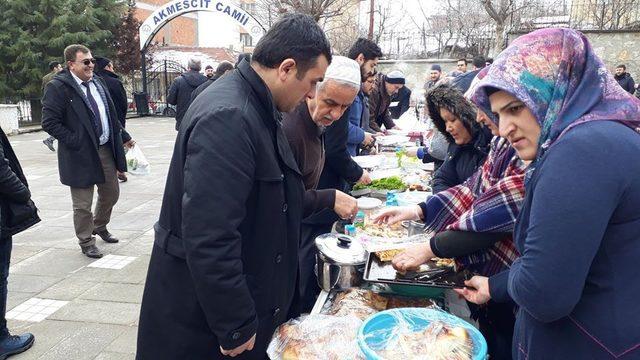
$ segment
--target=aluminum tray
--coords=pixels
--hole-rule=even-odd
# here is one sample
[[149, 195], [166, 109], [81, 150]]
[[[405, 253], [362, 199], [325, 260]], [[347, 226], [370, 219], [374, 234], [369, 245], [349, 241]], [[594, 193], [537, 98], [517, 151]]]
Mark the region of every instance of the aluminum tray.
[[[406, 287], [431, 288], [444, 289], [461, 288], [465, 287], [464, 280], [468, 279], [470, 275], [467, 271], [458, 272], [454, 271], [434, 281], [407, 280], [399, 277], [397, 271], [392, 267], [391, 262], [383, 262], [378, 259], [372, 251], [368, 256], [363, 277], [366, 282], [391, 285]], [[431, 261], [427, 264], [428, 269], [435, 269], [442, 268], [437, 266], [435, 262]]]

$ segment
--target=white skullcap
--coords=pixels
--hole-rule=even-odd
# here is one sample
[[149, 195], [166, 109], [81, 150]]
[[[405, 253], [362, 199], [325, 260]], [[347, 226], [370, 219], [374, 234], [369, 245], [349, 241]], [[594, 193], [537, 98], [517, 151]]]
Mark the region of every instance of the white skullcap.
[[361, 74], [360, 67], [356, 61], [343, 56], [333, 56], [332, 62], [327, 69], [324, 77], [324, 81], [331, 79], [354, 85], [359, 88], [361, 84]]

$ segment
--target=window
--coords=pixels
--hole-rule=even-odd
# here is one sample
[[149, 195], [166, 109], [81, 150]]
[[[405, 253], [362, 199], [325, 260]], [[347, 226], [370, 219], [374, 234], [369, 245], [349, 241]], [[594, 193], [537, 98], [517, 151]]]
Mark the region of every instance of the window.
[[252, 39], [251, 35], [247, 33], [241, 33], [240, 36], [240, 42], [246, 47], [251, 47], [253, 46]]
[[246, 11], [250, 14], [254, 14], [255, 12], [255, 3], [242, 3], [241, 2], [240, 7]]

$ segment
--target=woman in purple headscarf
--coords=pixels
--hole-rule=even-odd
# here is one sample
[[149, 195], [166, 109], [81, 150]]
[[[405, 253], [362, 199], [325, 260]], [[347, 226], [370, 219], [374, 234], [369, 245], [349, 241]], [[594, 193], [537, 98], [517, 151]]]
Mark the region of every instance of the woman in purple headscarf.
[[640, 293], [640, 164], [637, 159], [640, 152], [640, 101], [625, 92], [617, 84], [582, 33], [567, 29], [544, 29], [520, 37], [499, 56], [474, 93], [472, 100], [498, 123], [501, 136], [507, 138], [522, 159], [532, 161], [525, 177], [525, 200], [514, 229], [514, 241], [521, 255], [508, 270], [490, 277], [475, 277], [466, 284], [474, 288], [458, 291], [470, 301], [479, 304], [489, 301], [514, 301], [519, 307], [514, 333], [512, 355], [520, 359], [640, 359], [640, 311], [637, 304]]

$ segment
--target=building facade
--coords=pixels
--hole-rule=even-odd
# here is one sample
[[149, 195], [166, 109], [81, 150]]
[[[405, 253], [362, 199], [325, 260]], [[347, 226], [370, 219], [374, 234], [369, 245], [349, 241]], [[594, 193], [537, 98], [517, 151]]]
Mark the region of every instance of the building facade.
[[[161, 46], [199, 46], [199, 12], [193, 12], [178, 17], [167, 23], [154, 37], [153, 42]], [[136, 1], [136, 18], [142, 22], [148, 18], [153, 12], [167, 2], [167, 0], [145, 0], [141, 1]]]

